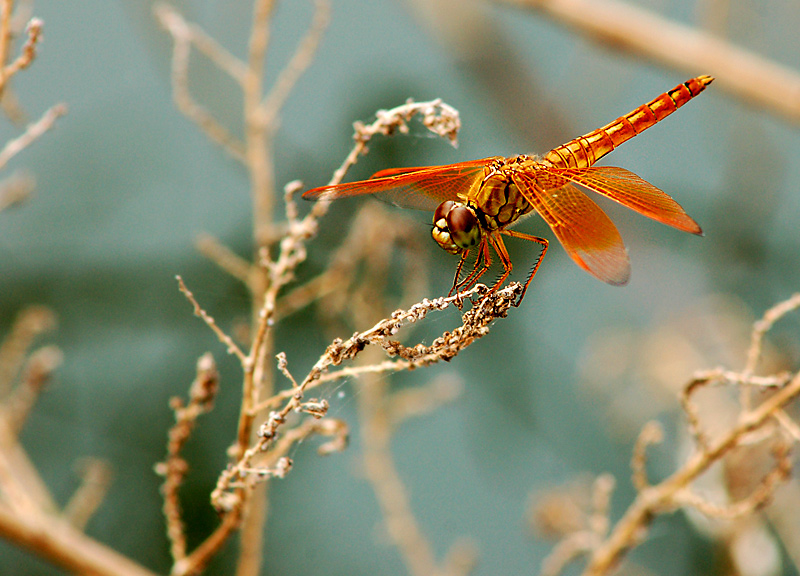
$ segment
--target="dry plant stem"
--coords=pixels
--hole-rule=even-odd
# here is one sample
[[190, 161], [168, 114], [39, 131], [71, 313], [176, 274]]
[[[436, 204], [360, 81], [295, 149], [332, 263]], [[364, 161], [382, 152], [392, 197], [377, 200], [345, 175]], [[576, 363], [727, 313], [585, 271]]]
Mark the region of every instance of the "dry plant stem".
[[[305, 378], [296, 386], [292, 387], [292, 395], [281, 409], [272, 412], [268, 421], [259, 429], [259, 441], [249, 448], [238, 462], [222, 473], [212, 496], [212, 502], [219, 508], [226, 509], [226, 494], [253, 468], [252, 459], [270, 446], [277, 436], [290, 412], [303, 408], [303, 396], [308, 388], [317, 381], [330, 366], [335, 366], [360, 354], [366, 346], [372, 344], [382, 347], [389, 355], [400, 355], [408, 361], [408, 369], [422, 367], [444, 360], [449, 361], [463, 349], [488, 332], [488, 326], [496, 319], [505, 317], [522, 288], [517, 282], [491, 293], [485, 285], [477, 285], [467, 292], [448, 297], [431, 300], [426, 299], [406, 310], [398, 310], [389, 318], [382, 320], [366, 332], [358, 333], [346, 341], [337, 339], [330, 345]], [[453, 304], [483, 293], [472, 309], [463, 314], [462, 325], [451, 332], [446, 332], [427, 346], [406, 347], [391, 339], [402, 326], [423, 320], [432, 310], [443, 310]]]
[[24, 364], [31, 347], [36, 337], [55, 328], [56, 324], [55, 315], [47, 308], [39, 306], [34, 306], [21, 311], [16, 318], [9, 334], [0, 345], [0, 396], [5, 396], [11, 389], [13, 384]]
[[19, 313], [10, 332], [0, 346], [0, 396], [4, 400], [0, 414], [0, 490], [9, 506], [20, 513], [36, 512], [57, 513], [57, 507], [50, 493], [24, 449], [18, 442], [18, 435], [42, 389], [61, 360], [61, 354], [55, 347], [45, 347], [31, 353], [30, 350], [37, 336], [54, 328], [56, 323], [55, 317], [48, 308], [34, 306]]
[[247, 357], [238, 346], [216, 323], [214, 319], [202, 308], [194, 297], [193, 293], [188, 289], [180, 276], [176, 276], [179, 285], [179, 289], [194, 307], [194, 314], [202, 319], [211, 329], [222, 343], [226, 345], [226, 349], [229, 354], [234, 354], [243, 365], [247, 362]]
[[90, 538], [61, 518], [38, 515], [16, 515], [4, 507], [0, 507], [0, 537], [32, 551], [56, 565], [69, 572], [91, 576], [154, 576], [154, 573], [137, 564], [128, 558]]
[[[253, 214], [253, 232], [259, 258], [268, 262], [267, 250], [273, 236], [275, 193], [273, 148], [273, 138], [280, 110], [294, 85], [311, 60], [327, 22], [328, 2], [317, 1], [315, 21], [295, 54], [268, 95], [264, 95], [264, 72], [274, 0], [256, 0], [254, 4], [253, 23], [249, 41], [246, 71], [241, 82], [245, 123], [245, 161], [249, 172]], [[276, 283], [275, 271], [268, 266], [251, 276], [249, 286], [253, 295], [253, 325], [257, 327], [249, 359], [250, 365], [246, 366], [236, 455], [240, 458], [252, 439], [253, 408], [261, 397], [269, 397], [273, 391], [272, 371], [265, 368], [263, 359], [273, 354], [272, 331], [265, 330], [273, 315], [277, 292], [285, 282]], [[245, 517], [240, 544], [239, 576], [255, 575], [259, 572], [262, 554], [263, 530], [267, 511], [266, 484], [262, 484], [252, 497]], [[288, 254], [282, 247], [276, 266]]]
[[796, 71], [756, 55], [707, 33], [673, 22], [645, 9], [615, 0], [502, 0], [503, 2], [538, 10], [559, 22], [573, 28], [598, 41], [628, 52], [646, 57], [684, 72], [712, 74], [719, 85], [738, 97], [755, 103], [796, 122], [800, 122], [800, 74]]
[[12, 16], [14, 5], [14, 0], [1, 0], [0, 9], [0, 93], [1, 95], [7, 81], [5, 73], [6, 64], [8, 60], [11, 47], [12, 23]]
[[[243, 104], [245, 123], [245, 158], [250, 177], [251, 196], [253, 205], [253, 233], [259, 257], [266, 266], [250, 278], [250, 288], [253, 295], [253, 323], [256, 328], [245, 376], [237, 446], [237, 457], [241, 457], [252, 440], [253, 408], [261, 397], [271, 397], [273, 389], [272, 370], [265, 368], [264, 360], [273, 354], [273, 333], [267, 328], [274, 320], [275, 302], [278, 290], [288, 282], [296, 265], [306, 258], [304, 248], [289, 238], [282, 240], [279, 258], [274, 262], [270, 262], [267, 251], [272, 237], [275, 197], [273, 139], [279, 112], [292, 88], [314, 55], [321, 35], [327, 23], [328, 4], [324, 1], [317, 1], [315, 21], [295, 55], [279, 76], [277, 83], [266, 96], [263, 85], [266, 56], [270, 34], [271, 17], [274, 7], [274, 0], [256, 0], [254, 4], [253, 25], [249, 41], [246, 72], [242, 80]], [[262, 554], [263, 532], [267, 511], [266, 484], [262, 484], [252, 496], [246, 515], [240, 542], [240, 559], [237, 571], [238, 576], [257, 575], [260, 569]]]
[[[342, 181], [346, 173], [357, 161], [359, 156], [367, 152], [367, 143], [377, 134], [390, 135], [396, 132], [405, 133], [409, 131], [407, 123], [414, 116], [421, 114], [423, 123], [431, 132], [450, 141], [453, 146], [457, 146], [457, 138], [461, 125], [458, 111], [439, 99], [431, 101], [417, 103], [410, 99], [405, 104], [389, 110], [379, 110], [376, 114], [378, 120], [366, 126], [360, 122], [354, 123], [355, 133], [353, 137], [356, 143], [341, 166], [335, 171], [329, 185], [337, 184]], [[323, 215], [327, 203], [322, 201], [314, 205], [322, 207]]]
[[557, 576], [563, 573], [566, 566], [577, 558], [586, 554], [597, 548], [608, 533], [609, 523], [609, 512], [611, 497], [616, 483], [614, 477], [609, 474], [602, 474], [596, 478], [591, 488], [591, 511], [585, 514], [585, 528], [569, 533], [567, 537], [560, 541], [549, 555], [543, 560], [540, 576]]
[[[56, 508], [46, 488], [41, 481], [36, 470], [30, 462], [21, 446], [16, 442], [16, 438], [8, 429], [5, 417], [0, 422], [0, 488], [3, 507], [21, 518], [37, 515], [40, 511], [42, 503], [48, 504], [47, 512], [55, 512]], [[39, 480], [29, 485], [27, 481], [32, 479]]]
[[49, 109], [38, 121], [28, 126], [23, 134], [15, 139], [8, 141], [0, 152], [0, 170], [8, 163], [8, 161], [31, 144], [54, 126], [56, 120], [67, 113], [67, 107], [63, 104], [58, 104]]
[[84, 530], [90, 519], [101, 505], [110, 486], [112, 475], [111, 466], [103, 460], [89, 458], [80, 463], [81, 484], [72, 496], [64, 508], [62, 515], [71, 525], [80, 530]]
[[323, 35], [328, 26], [330, 19], [330, 2], [326, 0], [315, 0], [315, 11], [313, 20], [306, 34], [301, 41], [297, 50], [289, 62], [281, 71], [273, 87], [261, 104], [263, 114], [262, 123], [273, 132], [277, 128], [278, 114], [287, 100], [292, 90], [301, 76], [310, 65], [317, 51]]
[[[743, 376], [747, 378], [751, 378], [761, 357], [762, 345], [764, 336], [779, 319], [790, 312], [800, 307], [800, 293], [796, 293], [790, 298], [774, 306], [763, 315], [762, 319], [755, 324], [751, 336], [751, 342], [748, 350], [746, 363], [743, 372]], [[740, 402], [745, 409], [749, 409], [752, 403], [752, 391], [747, 387], [742, 389], [740, 397]], [[790, 420], [787, 416], [786, 420]]]
[[219, 385], [219, 378], [213, 357], [207, 353], [198, 360], [196, 377], [190, 389], [189, 401], [186, 405], [178, 398], [173, 398], [171, 403], [175, 416], [175, 423], [170, 430], [166, 461], [157, 466], [155, 470], [165, 478], [162, 490], [164, 501], [163, 511], [167, 522], [167, 533], [171, 543], [171, 553], [175, 564], [186, 558], [186, 541], [178, 491], [188, 470], [188, 465], [182, 457], [181, 453], [193, 430], [199, 417], [212, 409]]
[[584, 574], [594, 576], [608, 573], [618, 562], [628, 549], [640, 540], [646, 528], [655, 514], [675, 506], [680, 500], [682, 494], [692, 482], [739, 443], [750, 433], [774, 420], [775, 414], [800, 394], [800, 374], [797, 374], [786, 387], [778, 391], [753, 410], [742, 414], [738, 423], [723, 435], [692, 456], [680, 470], [662, 482], [641, 491], [634, 502], [613, 529], [609, 538], [593, 551]]
[[779, 319], [794, 310], [800, 307], [800, 293], [796, 293], [791, 297], [768, 310], [761, 319], [754, 326], [751, 336], [751, 342], [748, 351], [746, 364], [742, 374], [746, 377], [750, 377], [755, 371], [761, 356], [763, 339], [765, 335]]
[[210, 140], [221, 146], [231, 156], [244, 164], [245, 160], [244, 145], [213, 117], [211, 113], [193, 99], [189, 90], [188, 69], [192, 45], [196, 45], [221, 68], [225, 70], [233, 77], [241, 80], [243, 65], [197, 27], [186, 22], [180, 14], [167, 4], [155, 4], [154, 12], [159, 21], [174, 39], [174, 47], [172, 57], [172, 70], [171, 74], [173, 97], [176, 106], [184, 115], [200, 127]]
[[[315, 380], [306, 385], [305, 391], [308, 391], [330, 382], [344, 379], [357, 377], [369, 373], [387, 373], [413, 369], [414, 366], [412, 362], [404, 360], [388, 360], [380, 363], [358, 366], [342, 368], [336, 371], [322, 374]], [[258, 413], [268, 409], [274, 408], [295, 395], [296, 391], [293, 389], [287, 389], [277, 393], [268, 399], [258, 404], [253, 410]]]
[[28, 38], [19, 56], [12, 62], [4, 68], [0, 80], [0, 95], [8, 80], [15, 74], [31, 65], [36, 55], [36, 47], [41, 37], [43, 23], [40, 19], [34, 18], [28, 23], [27, 30]]
[[20, 433], [27, 418], [43, 390], [49, 382], [54, 372], [62, 364], [63, 354], [56, 346], [47, 346], [37, 350], [30, 355], [20, 382], [7, 397], [2, 405], [10, 432], [16, 436]]
[[438, 573], [436, 559], [428, 541], [423, 534], [410, 508], [410, 498], [395, 466], [390, 452], [391, 428], [386, 408], [388, 401], [385, 380], [371, 375], [364, 379], [360, 394], [358, 395], [362, 424], [363, 461], [366, 476], [374, 490], [383, 514], [385, 528], [401, 555], [406, 566], [412, 576], [430, 576]]
[[29, 458], [27, 453], [19, 443], [6, 424], [5, 417], [0, 417], [0, 492], [11, 508], [21, 513], [32, 511], [55, 515], [58, 511], [58, 507], [36, 468]]
[[[448, 139], [454, 146], [457, 142], [457, 135], [460, 128], [460, 119], [457, 110], [437, 99], [432, 101], [422, 102], [409, 101], [402, 105], [389, 110], [378, 110], [375, 121], [369, 124], [355, 123], [354, 146], [343, 163], [335, 172], [328, 184], [336, 184], [341, 182], [349, 169], [357, 162], [359, 157], [367, 152], [367, 145], [374, 136], [409, 132], [408, 122], [415, 116], [421, 116], [423, 125], [436, 135]], [[273, 274], [281, 282], [269, 284], [270, 290], [275, 293], [293, 278], [292, 270], [304, 260], [304, 242], [317, 234], [317, 222], [327, 211], [329, 203], [322, 200], [314, 205], [310, 214], [300, 220], [290, 218], [278, 258], [266, 267], [273, 269]], [[218, 244], [202, 239], [203, 248], [214, 261], [237, 277], [244, 277], [243, 261]], [[260, 329], [266, 329], [266, 322], [276, 320], [277, 307], [264, 304], [258, 319]], [[247, 274], [248, 284], [252, 293], [263, 294], [263, 283], [253, 279], [260, 276], [251, 268]], [[290, 183], [287, 187], [287, 214], [292, 204], [291, 193], [300, 187], [299, 183]], [[299, 297], [300, 303], [293, 305], [298, 307], [312, 298]]]
[[543, 561], [540, 569], [539, 576], [560, 576], [563, 572], [566, 566], [578, 558], [594, 549], [597, 545], [597, 539], [595, 535], [587, 531], [580, 531], [559, 542]]
[[259, 248], [266, 246], [263, 240], [273, 221], [273, 208], [275, 200], [274, 173], [271, 134], [266, 130], [262, 120], [261, 102], [264, 94], [263, 85], [264, 68], [270, 32], [271, 15], [274, 8], [274, 0], [256, 0], [254, 4], [253, 27], [250, 36], [246, 72], [242, 82], [243, 106], [245, 121], [245, 158], [250, 177], [251, 195], [253, 203], [253, 222], [256, 245]]
[[2, 96], [9, 81], [17, 72], [30, 66], [36, 55], [36, 47], [41, 38], [42, 28], [42, 21], [37, 18], [32, 18], [29, 22], [27, 28], [28, 38], [19, 55], [13, 62], [8, 62], [10, 54], [11, 44], [14, 26], [12, 20], [14, 5], [14, 0], [2, 0], [0, 7], [0, 96]]
[[[240, 361], [244, 371], [243, 402], [236, 443], [232, 452], [242, 471], [246, 469], [255, 447], [249, 449], [256, 404], [259, 396], [269, 396], [271, 392], [271, 370], [265, 369], [264, 359], [271, 355], [271, 327], [275, 319], [277, 292], [293, 278], [294, 269], [306, 258], [304, 241], [316, 234], [317, 220], [327, 211], [327, 203], [319, 201], [304, 219], [296, 220], [296, 210], [289, 210], [291, 203], [287, 200], [288, 230], [280, 244], [279, 254], [273, 262], [265, 248], [275, 237], [273, 219], [274, 190], [271, 151], [271, 140], [278, 108], [282, 105], [289, 90], [307, 64], [327, 20], [328, 3], [318, 1], [314, 23], [290, 64], [291, 69], [282, 75], [270, 96], [262, 97], [263, 69], [269, 37], [269, 22], [274, 3], [268, 0], [256, 0], [247, 64], [239, 64], [168, 6], [156, 6], [156, 14], [175, 39], [175, 53], [173, 57], [173, 84], [178, 107], [205, 130], [211, 137], [244, 163], [249, 170], [254, 208], [254, 232], [261, 262], [249, 268], [247, 285], [254, 297], [254, 331], [250, 351], [245, 355], [201, 307], [181, 282], [181, 289], [194, 306], [196, 312]], [[210, 115], [192, 101], [188, 91], [187, 65], [192, 43], [241, 83], [244, 99], [246, 135], [240, 150]], [[410, 102], [391, 111], [379, 111], [377, 120], [369, 126], [357, 125], [356, 146], [348, 159], [334, 176], [334, 181], [340, 181], [347, 170], [366, 149], [366, 144], [373, 135], [407, 131], [407, 122], [416, 114], [422, 114], [424, 125], [434, 132], [449, 137], [454, 143], [459, 124], [457, 112], [439, 101], [418, 104]], [[201, 546], [174, 567], [174, 573], [183, 573], [205, 564], [238, 525], [248, 493], [238, 489], [232, 494], [233, 498], [222, 501], [232, 477], [225, 472], [212, 498], [218, 508], [227, 510], [219, 527]], [[243, 562], [238, 569], [240, 574], [257, 573], [257, 564], [260, 557], [261, 521], [251, 513], [252, 527], [243, 529]], [[242, 265], [215, 248], [216, 259], [237, 272], [237, 277], [244, 277]], [[293, 397], [289, 411], [298, 404]]]
[[635, 445], [631, 462], [632, 474], [632, 482], [637, 491], [642, 491], [650, 486], [646, 470], [647, 455], [646, 452], [649, 446], [659, 443], [663, 441], [663, 430], [661, 426], [658, 422], [652, 421], [646, 424], [639, 436]]
[[241, 281], [243, 284], [248, 285], [250, 281], [251, 266], [249, 262], [239, 256], [222, 244], [214, 237], [207, 234], [201, 234], [195, 241], [196, 248], [205, 256], [223, 270], [233, 277]]

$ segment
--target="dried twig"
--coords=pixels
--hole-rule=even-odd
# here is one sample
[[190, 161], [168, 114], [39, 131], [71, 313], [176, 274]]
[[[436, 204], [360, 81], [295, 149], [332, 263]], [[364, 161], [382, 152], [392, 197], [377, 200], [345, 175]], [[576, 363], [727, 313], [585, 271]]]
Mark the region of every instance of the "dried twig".
[[45, 346], [31, 353], [28, 359], [20, 381], [4, 401], [3, 411], [5, 412], [7, 426], [12, 434], [18, 435], [42, 391], [49, 382], [55, 370], [61, 365], [63, 358], [62, 352], [55, 346]]
[[229, 354], [233, 354], [244, 364], [246, 361], [246, 355], [232, 339], [217, 325], [215, 320], [203, 309], [194, 297], [193, 293], [188, 289], [180, 276], [176, 276], [176, 280], [178, 281], [180, 290], [193, 306], [195, 315], [201, 318], [217, 336], [220, 341], [226, 345], [226, 349]]
[[218, 43], [208, 36], [198, 27], [187, 23], [175, 9], [168, 5], [159, 3], [154, 6], [154, 12], [159, 21], [171, 35], [174, 41], [172, 60], [172, 87], [175, 104], [182, 113], [200, 127], [210, 140], [218, 144], [230, 155], [245, 164], [245, 153], [244, 144], [215, 119], [209, 111], [194, 100], [189, 89], [188, 70], [191, 48], [194, 45], [221, 68], [240, 81], [245, 76], [245, 67], [243, 63], [223, 49]]
[[[779, 425], [785, 416], [783, 409], [800, 395], [800, 371], [753, 409], [743, 406], [737, 422], [714, 439], [701, 432], [696, 410], [692, 406], [690, 399], [693, 390], [712, 382], [724, 371], [710, 371], [710, 379], [695, 378], [688, 384], [684, 393], [684, 404], [697, 445], [696, 451], [677, 472], [656, 485], [647, 484], [643, 471], [645, 460], [643, 449], [647, 442], [643, 441], [635, 459], [634, 478], [639, 494], [607, 538], [593, 549], [589, 557], [589, 562], [584, 574], [589, 575], [607, 574], [612, 567], [617, 564], [626, 551], [640, 541], [648, 525], [656, 515], [680, 506], [692, 506], [708, 514], [717, 516], [734, 517], [749, 513], [761, 506], [773, 496], [776, 487], [788, 476], [790, 469], [788, 434], [781, 434]], [[719, 461], [757, 432], [770, 432], [778, 433], [775, 457], [776, 465], [746, 497], [726, 507], [711, 504], [691, 492], [689, 487], [713, 464]], [[750, 358], [760, 357], [764, 332], [788, 312], [798, 307], [798, 297], [795, 296], [767, 312], [762, 320], [754, 325]], [[748, 373], [738, 374], [729, 384], [737, 385], [751, 377]], [[749, 363], [747, 367], [755, 369], [754, 363]]]
[[277, 118], [282, 108], [298, 80], [310, 65], [317, 51], [322, 37], [329, 23], [330, 17], [330, 0], [315, 0], [315, 11], [313, 20], [308, 30], [291, 59], [281, 71], [270, 92], [263, 100], [260, 108], [262, 115], [261, 122], [273, 132], [277, 127]]
[[20, 55], [3, 69], [2, 76], [0, 82], [0, 93], [1, 93], [8, 79], [21, 70], [29, 67], [32, 63], [36, 55], [36, 47], [41, 38], [43, 22], [39, 18], [34, 18], [29, 21], [26, 30], [28, 37], [22, 48]]
[[34, 551], [40, 556], [73, 573], [101, 576], [155, 576], [155, 574], [121, 554], [82, 533], [66, 521], [55, 517], [44, 517], [37, 515], [17, 515], [4, 507], [0, 507], [0, 537], [22, 547]]
[[503, 2], [537, 10], [562, 23], [581, 32], [595, 40], [637, 55], [641, 55], [685, 72], [712, 74], [718, 86], [745, 100], [755, 103], [796, 122], [800, 121], [800, 73], [743, 49], [712, 35], [661, 17], [649, 10], [616, 0], [502, 0]]
[[163, 509], [167, 524], [167, 534], [171, 543], [171, 553], [175, 564], [182, 562], [186, 559], [186, 540], [178, 491], [188, 470], [188, 465], [181, 455], [182, 451], [192, 432], [199, 417], [212, 409], [219, 385], [219, 379], [215, 363], [211, 354], [205, 354], [198, 360], [196, 377], [190, 388], [188, 404], [184, 404], [179, 398], [172, 398], [171, 406], [175, 414], [175, 423], [170, 430], [166, 461], [156, 466], [156, 472], [165, 478], [162, 488], [164, 499]]
[[[399, 355], [407, 361], [406, 368], [412, 369], [451, 359], [463, 349], [488, 332], [488, 326], [492, 321], [505, 316], [522, 288], [517, 282], [507, 287], [491, 293], [485, 285], [477, 285], [467, 292], [449, 297], [423, 301], [406, 310], [398, 310], [390, 317], [379, 322], [369, 330], [356, 334], [346, 341], [335, 339], [301, 383], [291, 386], [292, 394], [281, 410], [272, 412], [268, 420], [260, 429], [258, 442], [247, 450], [237, 463], [223, 473], [212, 496], [212, 500], [218, 508], [230, 505], [230, 498], [225, 496], [231, 488], [240, 486], [240, 479], [245, 477], [254, 469], [251, 462], [254, 457], [265, 450], [276, 438], [291, 411], [302, 408], [302, 401], [308, 388], [321, 378], [326, 370], [356, 356], [370, 344], [379, 346], [392, 356]], [[483, 294], [463, 316], [462, 325], [434, 340], [430, 346], [418, 345], [414, 347], [407, 347], [391, 339], [403, 325], [420, 321], [433, 310], [443, 310], [453, 304], [479, 294]]]
[[0, 396], [5, 396], [11, 390], [15, 380], [23, 366], [29, 353], [34, 341], [39, 335], [52, 330], [56, 327], [56, 318], [52, 311], [42, 306], [33, 306], [19, 313], [9, 333], [0, 345]]
[[9, 54], [14, 27], [12, 14], [14, 5], [14, 0], [2, 0], [0, 7], [0, 95], [3, 95], [9, 81], [17, 72], [31, 65], [36, 55], [36, 48], [41, 39], [43, 23], [39, 18], [31, 18], [26, 27], [27, 39], [17, 58], [9, 63]]
[[15, 156], [52, 128], [58, 118], [66, 114], [68, 108], [63, 104], [59, 104], [52, 107], [36, 122], [28, 126], [22, 135], [6, 143], [0, 152], [0, 169], [4, 168], [9, 160]]
[[110, 466], [106, 461], [94, 458], [88, 458], [78, 463], [81, 479], [81, 483], [64, 508], [62, 515], [73, 526], [78, 529], [83, 530], [104, 500], [111, 483], [112, 472]]
[[[762, 349], [765, 334], [779, 319], [800, 306], [800, 296], [796, 295], [771, 309], [753, 327], [747, 366], [742, 373], [719, 368], [696, 373], [682, 390], [681, 403], [687, 418], [690, 439], [694, 441], [694, 451], [672, 476], [652, 485], [646, 473], [648, 447], [662, 440], [661, 426], [654, 422], [647, 424], [639, 435], [632, 457], [632, 482], [637, 491], [637, 497], [610, 531], [607, 510], [608, 492], [597, 500], [592, 515], [573, 504], [565, 506], [563, 501], [550, 506], [556, 512], [534, 517], [537, 523], [559, 528], [549, 531], [563, 538], [543, 564], [542, 573], [551, 576], [563, 573], [567, 564], [584, 555], [588, 559], [583, 575], [599, 576], [612, 572], [628, 551], [643, 540], [651, 523], [657, 516], [683, 507], [696, 510], [708, 517], [723, 519], [749, 517], [773, 498], [778, 487], [786, 481], [792, 469], [791, 448], [800, 438], [800, 428], [783, 409], [800, 395], [800, 372], [790, 375], [757, 376], [753, 374]], [[710, 388], [761, 389], [760, 403], [753, 407], [741, 401], [737, 419], [720, 430], [719, 421], [713, 434], [709, 425], [704, 426], [693, 397], [699, 390]], [[745, 469], [737, 479], [729, 478], [737, 487], [729, 486], [730, 503], [716, 503], [702, 496], [693, 486], [715, 463], [723, 462], [729, 474], [734, 474], [739, 461], [746, 460]], [[752, 457], [765, 455], [763, 466], [756, 465]], [[766, 454], [772, 452], [773, 464], [768, 466]]]
[[[316, 234], [318, 218], [327, 211], [327, 202], [318, 202], [306, 218], [300, 218], [292, 196], [298, 185], [286, 186], [286, 224], [273, 224], [274, 176], [271, 141], [279, 112], [290, 91], [315, 52], [328, 19], [328, 0], [318, 0], [312, 25], [288, 65], [265, 97], [263, 87], [264, 67], [274, 3], [270, 0], [256, 0], [246, 62], [237, 59], [166, 5], [157, 5], [156, 15], [175, 40], [172, 80], [175, 99], [179, 108], [207, 134], [247, 167], [250, 178], [258, 261], [251, 265], [216, 243], [203, 241], [204, 250], [222, 267], [246, 283], [253, 297], [253, 324], [246, 353], [218, 327], [181, 281], [179, 286], [198, 314], [242, 364], [244, 376], [241, 408], [236, 441], [230, 452], [236, 464], [222, 475], [211, 500], [223, 512], [222, 524], [192, 554], [178, 555], [172, 572], [181, 573], [202, 568], [239, 524], [246, 502], [248, 511], [242, 530], [239, 574], [254, 574], [259, 570], [263, 493], [253, 492], [258, 479], [286, 475], [292, 464], [286, 457], [275, 458], [300, 429], [305, 434], [342, 434], [322, 423], [286, 430], [280, 439], [270, 434], [271, 427], [282, 427], [290, 410], [304, 411], [319, 419], [328, 407], [324, 400], [302, 399], [306, 389], [316, 385], [322, 370], [318, 366], [316, 376], [292, 387], [286, 394], [272, 395], [272, 369], [266, 362], [272, 354], [272, 329], [277, 317], [277, 295], [293, 279], [296, 268], [306, 259], [305, 242]], [[188, 85], [188, 62], [193, 46], [241, 85], [244, 101], [245, 132], [242, 142], [235, 138], [209, 113], [192, 99]], [[379, 112], [376, 122], [368, 126], [358, 124], [355, 149], [333, 178], [341, 180], [373, 135], [406, 131], [409, 119], [420, 113], [427, 128], [454, 141], [459, 122], [456, 112], [440, 102], [418, 104], [410, 102], [393, 110]], [[260, 439], [253, 441], [253, 428], [260, 397], [285, 403], [260, 430]], [[397, 364], [407, 369], [435, 360], [435, 350], [425, 359], [426, 350], [406, 351], [401, 347], [397, 350], [413, 357], [411, 361]], [[480, 333], [462, 333], [454, 339], [468, 343]], [[451, 340], [438, 346], [457, 354], [458, 344]], [[270, 254], [278, 231], [282, 232], [276, 256]], [[332, 449], [342, 444], [338, 441], [325, 445]], [[281, 369], [291, 378], [284, 360]]]
[[[435, 134], [450, 141], [453, 146], [457, 146], [457, 138], [461, 125], [458, 111], [439, 99], [427, 102], [415, 102], [410, 99], [405, 104], [389, 110], [379, 110], [376, 114], [377, 119], [373, 123], [366, 125], [360, 122], [354, 124], [355, 133], [353, 137], [356, 143], [341, 166], [337, 169], [328, 184], [332, 185], [340, 183], [349, 169], [357, 162], [359, 156], [367, 152], [367, 144], [376, 134], [391, 135], [397, 132], [405, 134], [409, 132], [408, 123], [413, 117], [418, 115], [422, 116], [423, 125]], [[324, 199], [316, 204], [322, 213], [326, 210], [327, 204]], [[319, 217], [323, 214], [316, 212]]]

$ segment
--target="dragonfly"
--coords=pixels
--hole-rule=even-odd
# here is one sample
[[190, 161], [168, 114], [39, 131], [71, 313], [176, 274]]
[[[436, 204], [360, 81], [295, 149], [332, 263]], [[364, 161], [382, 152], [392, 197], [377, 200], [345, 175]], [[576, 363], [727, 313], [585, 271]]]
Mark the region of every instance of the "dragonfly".
[[[367, 180], [318, 187], [304, 193], [303, 198], [334, 199], [375, 194], [381, 199], [404, 208], [433, 211], [432, 237], [439, 246], [449, 253], [460, 256], [451, 293], [472, 286], [492, 266], [491, 248], [499, 258], [503, 271], [491, 290], [497, 290], [511, 275], [512, 263], [502, 236], [530, 241], [540, 246], [540, 253], [515, 304], [520, 304], [547, 251], [549, 240], [512, 229], [523, 217], [536, 212], [547, 223], [568, 254], [577, 265], [598, 279], [612, 285], [625, 285], [630, 278], [630, 261], [620, 233], [609, 217], [582, 189], [597, 193], [654, 220], [688, 233], [702, 235], [701, 227], [669, 195], [632, 172], [619, 167], [593, 166], [597, 161], [620, 145], [668, 116], [702, 92], [713, 80], [712, 76], [702, 75], [684, 82], [608, 124], [553, 149], [541, 157], [523, 154], [510, 157], [497, 156], [440, 166], [382, 169]], [[476, 254], [473, 269], [462, 278], [462, 270], [472, 250]]]

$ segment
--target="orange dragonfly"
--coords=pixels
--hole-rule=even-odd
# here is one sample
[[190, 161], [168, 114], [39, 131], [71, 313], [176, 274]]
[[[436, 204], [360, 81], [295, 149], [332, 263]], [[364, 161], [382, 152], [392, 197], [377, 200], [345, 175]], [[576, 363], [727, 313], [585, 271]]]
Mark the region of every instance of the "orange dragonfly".
[[[652, 219], [682, 231], [702, 235], [701, 227], [670, 196], [630, 171], [616, 167], [594, 167], [595, 162], [618, 146], [671, 114], [705, 89], [714, 79], [704, 75], [687, 81], [607, 125], [555, 148], [542, 157], [523, 155], [506, 158], [498, 156], [441, 166], [390, 169], [379, 171], [368, 180], [315, 188], [304, 193], [303, 197], [333, 199], [372, 194], [401, 207], [434, 211], [432, 237], [445, 251], [461, 256], [451, 292], [473, 285], [488, 270], [491, 263], [490, 245], [499, 257], [504, 271], [492, 289], [496, 289], [510, 276], [512, 265], [502, 235], [538, 243], [541, 252], [515, 305], [519, 305], [547, 250], [548, 240], [509, 229], [522, 217], [534, 211], [544, 219], [576, 264], [597, 278], [612, 285], [626, 284], [631, 273], [628, 254], [617, 228], [603, 210], [575, 185], [596, 192]], [[474, 269], [462, 279], [460, 273], [471, 249], [477, 249]]]

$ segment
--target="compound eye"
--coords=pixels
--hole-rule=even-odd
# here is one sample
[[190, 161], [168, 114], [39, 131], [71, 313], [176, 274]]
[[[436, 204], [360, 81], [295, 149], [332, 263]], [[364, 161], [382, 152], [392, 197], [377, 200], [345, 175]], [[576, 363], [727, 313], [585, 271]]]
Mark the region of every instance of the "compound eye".
[[465, 249], [471, 248], [479, 244], [481, 236], [481, 230], [477, 219], [473, 211], [462, 205], [455, 205], [446, 215], [446, 219], [452, 240], [459, 247]]
[[434, 213], [433, 221], [434, 225], [439, 225], [440, 220], [446, 220], [447, 214], [451, 211], [455, 204], [455, 202], [451, 201], [445, 201], [439, 205], [436, 209]]

